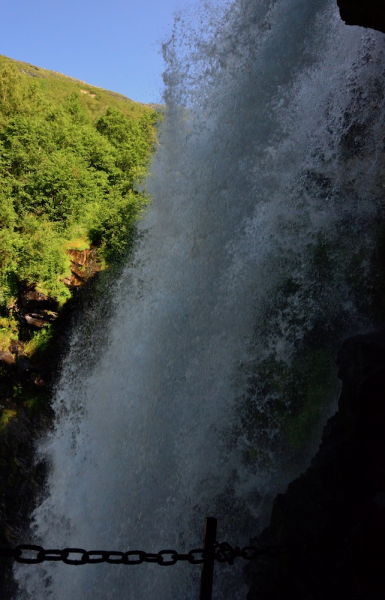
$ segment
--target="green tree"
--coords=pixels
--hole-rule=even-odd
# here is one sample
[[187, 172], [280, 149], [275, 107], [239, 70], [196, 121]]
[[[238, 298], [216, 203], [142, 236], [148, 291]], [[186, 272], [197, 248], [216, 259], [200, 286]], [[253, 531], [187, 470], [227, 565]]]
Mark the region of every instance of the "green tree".
[[7, 116], [14, 114], [22, 110], [24, 102], [24, 87], [22, 81], [22, 75], [16, 67], [9, 63], [1, 60], [0, 63], [0, 112]]
[[25, 214], [20, 222], [20, 243], [23, 251], [19, 253], [17, 264], [17, 275], [19, 280], [34, 285], [45, 294], [52, 296], [63, 302], [70, 297], [70, 292], [61, 280], [70, 274], [69, 261], [63, 250], [63, 239], [48, 220], [31, 214]]

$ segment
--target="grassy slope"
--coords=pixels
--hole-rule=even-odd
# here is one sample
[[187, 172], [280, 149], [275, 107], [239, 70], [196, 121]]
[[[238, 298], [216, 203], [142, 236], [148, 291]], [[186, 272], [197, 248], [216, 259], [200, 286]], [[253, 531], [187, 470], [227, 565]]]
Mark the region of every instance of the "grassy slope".
[[[8, 61], [17, 67], [26, 78], [34, 77], [49, 100], [57, 102], [63, 101], [67, 97], [74, 92], [78, 92], [82, 93], [84, 103], [87, 107], [97, 118], [103, 114], [109, 106], [118, 109], [134, 119], [138, 119], [144, 114], [153, 110], [152, 106], [136, 102], [123, 95], [97, 87], [89, 85], [85, 82], [57, 72], [44, 69], [21, 61], [17, 61], [0, 54], [0, 59]], [[88, 93], [81, 92], [82, 90]]]

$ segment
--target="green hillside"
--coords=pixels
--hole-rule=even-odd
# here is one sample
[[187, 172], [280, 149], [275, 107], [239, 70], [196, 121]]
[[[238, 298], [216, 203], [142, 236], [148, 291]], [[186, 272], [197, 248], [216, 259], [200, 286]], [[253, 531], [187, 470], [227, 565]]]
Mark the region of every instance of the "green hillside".
[[80, 93], [83, 97], [83, 103], [95, 117], [100, 116], [104, 113], [109, 106], [122, 112], [127, 116], [135, 119], [139, 119], [145, 114], [152, 113], [151, 106], [136, 102], [121, 94], [90, 85], [82, 81], [60, 73], [44, 69], [21, 61], [17, 61], [0, 55], [0, 61], [2, 66], [6, 65], [12, 68], [15, 67], [23, 75], [22, 79], [27, 86], [31, 84], [31, 77], [47, 98], [47, 99], [55, 103], [64, 101], [72, 92]]
[[159, 115], [152, 107], [135, 102], [121, 95], [101, 89], [63, 75], [1, 56], [0, 65], [0, 350], [5, 350], [10, 339], [17, 334], [17, 324], [12, 314], [22, 288], [33, 288], [62, 304], [72, 295], [67, 283], [70, 272], [69, 249], [93, 248], [102, 267], [117, 263], [125, 256], [132, 243], [136, 223], [147, 202], [146, 195], [138, 185], [143, 179], [156, 138], [155, 126]]

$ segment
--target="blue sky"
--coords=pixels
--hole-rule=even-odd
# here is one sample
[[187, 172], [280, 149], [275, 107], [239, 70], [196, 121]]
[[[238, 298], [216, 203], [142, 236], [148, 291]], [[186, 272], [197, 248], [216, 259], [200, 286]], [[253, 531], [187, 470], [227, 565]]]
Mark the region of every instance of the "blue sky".
[[159, 53], [161, 41], [171, 32], [174, 12], [183, 9], [188, 0], [3, 0], [0, 15], [0, 54], [72, 76], [91, 84], [115, 91], [141, 102], [156, 102], [161, 100], [163, 61]]

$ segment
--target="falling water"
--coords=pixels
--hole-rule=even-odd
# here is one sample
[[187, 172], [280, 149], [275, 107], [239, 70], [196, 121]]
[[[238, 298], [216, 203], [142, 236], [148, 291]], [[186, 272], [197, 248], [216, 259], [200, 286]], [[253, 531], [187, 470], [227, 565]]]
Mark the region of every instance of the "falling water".
[[[270, 404], [277, 399], [257, 387], [250, 394], [250, 379], [257, 376], [261, 364], [290, 365], [317, 327], [340, 336], [368, 325], [364, 317], [371, 284], [372, 225], [378, 212], [381, 187], [378, 176], [381, 153], [376, 141], [383, 126], [383, 41], [380, 34], [342, 25], [333, 0], [239, 0], [233, 3], [201, 6], [189, 21], [189, 15], [178, 15], [170, 41], [164, 44], [166, 117], [147, 186], [154, 201], [141, 226], [141, 239], [134, 258], [114, 287], [109, 320], [91, 333], [86, 323], [75, 332], [54, 400], [55, 428], [41, 443], [40, 452], [50, 465], [46, 496], [36, 510], [29, 538], [52, 548], [68, 546], [95, 549], [142, 549], [152, 552], [171, 547], [181, 551], [200, 546], [205, 515], [219, 516], [219, 538], [242, 545], [266, 523], [266, 501], [278, 491], [290, 475], [280, 449], [280, 418], [271, 416]], [[165, 569], [153, 564], [131, 567], [96, 565], [76, 567], [47, 563], [44, 568], [20, 566], [16, 571], [21, 598], [101, 600], [197, 599], [199, 568], [182, 563]], [[214, 599], [246, 598], [240, 567], [224, 568], [218, 565]], [[266, 416], [263, 437], [250, 432], [246, 398]], [[321, 250], [328, 255], [326, 274], [316, 259]], [[253, 465], [243, 457], [250, 448], [255, 449]]]

